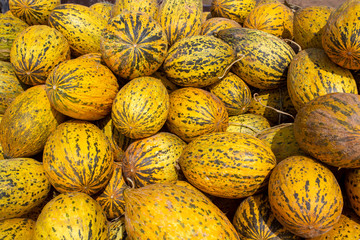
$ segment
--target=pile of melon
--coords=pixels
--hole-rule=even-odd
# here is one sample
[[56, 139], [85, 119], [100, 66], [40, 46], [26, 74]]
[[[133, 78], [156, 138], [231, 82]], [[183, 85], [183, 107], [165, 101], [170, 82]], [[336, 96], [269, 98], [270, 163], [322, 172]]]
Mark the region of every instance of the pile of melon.
[[114, 3], [101, 2], [88, 6], [71, 3], [64, 4], [57, 0], [9, 0], [10, 11], [0, 15], [0, 239], [91, 239], [95, 240], [170, 239], [360, 239], [360, 74], [360, 0], [347, 0], [336, 9], [325, 6], [298, 7], [278, 0], [212, 0], [210, 12], [204, 12], [202, 0], [118, 0]]

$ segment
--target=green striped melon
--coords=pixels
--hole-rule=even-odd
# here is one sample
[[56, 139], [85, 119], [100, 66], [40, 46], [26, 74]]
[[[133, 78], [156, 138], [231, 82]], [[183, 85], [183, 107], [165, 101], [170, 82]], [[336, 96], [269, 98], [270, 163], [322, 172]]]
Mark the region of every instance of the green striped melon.
[[200, 31], [202, 21], [201, 17], [203, 8], [202, 1], [200, 0], [163, 0], [160, 6], [157, 20], [165, 31], [169, 44], [172, 45], [179, 40], [183, 38], [198, 35]]
[[154, 183], [141, 188], [127, 189], [124, 191], [125, 203], [125, 225], [126, 231], [131, 238], [136, 239], [186, 239], [199, 240], [203, 239], [214, 240], [222, 239], [237, 240], [239, 239], [235, 229], [229, 220], [221, 210], [214, 205], [207, 197], [199, 191], [171, 183]]
[[202, 135], [191, 141], [185, 148], [179, 160], [180, 166], [187, 180], [194, 186], [202, 191], [215, 196], [226, 198], [241, 198], [250, 196], [266, 187], [268, 178], [271, 171], [275, 166], [276, 160], [274, 155], [269, 147], [265, 145], [262, 141], [248, 134], [229, 132], [217, 132]]
[[325, 233], [334, 227], [339, 220], [343, 207], [343, 198], [339, 184], [331, 171], [326, 167], [317, 161], [304, 156], [293, 156], [283, 160], [275, 166], [270, 176], [268, 187], [268, 194], [271, 209], [277, 220], [288, 230], [298, 236], [305, 238], [310, 238], [319, 236]]
[[110, 19], [102, 35], [100, 43], [100, 51], [105, 62], [113, 72], [122, 78], [129, 80], [139, 77], [147, 76], [153, 74], [162, 64], [166, 56], [168, 48], [168, 41], [164, 31], [158, 22], [145, 13], [137, 12], [124, 12]]
[[255, 136], [260, 132], [263, 130], [270, 128], [270, 123], [264, 116], [256, 114], [249, 113], [245, 113], [243, 114], [235, 115], [229, 117], [229, 125], [226, 130], [228, 132], [234, 132], [245, 133], [250, 135]]
[[35, 223], [35, 221], [31, 219], [25, 218], [14, 218], [10, 219], [0, 220], [0, 239], [5, 240], [18, 240], [33, 239]]
[[61, 4], [54, 8], [49, 17], [49, 25], [62, 33], [68, 41], [72, 50], [72, 52], [75, 56], [79, 56], [84, 54], [96, 52], [100, 52], [100, 39], [103, 32], [107, 24], [107, 20], [101, 17], [101, 15], [97, 12], [84, 5], [68, 3], [69, 4]]
[[287, 80], [287, 88], [294, 107], [298, 110], [311, 100], [319, 96], [335, 92], [340, 92], [358, 94], [357, 84], [350, 71], [337, 65], [330, 60], [323, 49], [313, 48], [309, 48], [299, 52], [290, 63]]
[[241, 27], [241, 25], [237, 22], [231, 19], [222, 17], [213, 17], [206, 20], [206, 21], [202, 23], [201, 28], [200, 34], [203, 35], [213, 35], [217, 33], [219, 31], [223, 29], [225, 29], [233, 27]]
[[274, 89], [286, 84], [287, 73], [288, 67], [295, 54], [292, 48], [285, 42], [279, 38], [269, 33], [257, 29], [241, 28], [232, 28], [228, 29], [220, 30], [216, 36], [232, 46], [235, 50], [238, 56], [242, 55], [244, 56], [240, 61], [236, 62], [231, 70], [247, 83], [252, 86], [261, 89]]
[[295, 118], [294, 125], [294, 135], [301, 149], [315, 158], [331, 166], [345, 168], [356, 168], [360, 167], [359, 137], [360, 115], [360, 96], [356, 94], [346, 93], [330, 93], [325, 95], [318, 97], [307, 103], [304, 107], [300, 109]]
[[111, 16], [114, 17], [124, 12], [140, 12], [144, 13], [148, 15], [153, 19], [157, 19], [159, 10], [158, 0], [116, 0], [112, 9]]
[[179, 177], [178, 168], [178, 160], [186, 145], [186, 143], [174, 134], [167, 132], [160, 132], [152, 136], [138, 140], [130, 144], [126, 150], [121, 162], [122, 162], [124, 178], [128, 183], [134, 187], [142, 187], [150, 184], [168, 182], [173, 182], [177, 181]]
[[170, 47], [162, 67], [168, 79], [179, 86], [194, 87], [205, 87], [217, 82], [226, 74], [235, 58], [235, 54], [233, 49], [230, 45], [219, 39], [213, 36], [201, 35], [184, 38], [178, 41]]
[[0, 220], [20, 217], [25, 214], [30, 212], [34, 208], [42, 203], [46, 198], [50, 190], [51, 186], [45, 172], [43, 164], [31, 158], [13, 158], [0, 161], [0, 177], [1, 187], [0, 210]]
[[48, 18], [51, 12], [54, 8], [60, 4], [61, 0], [8, 0], [9, 8], [12, 14], [17, 17], [21, 19], [30, 25], [48, 25]]
[[28, 27], [28, 24], [16, 17], [8, 14], [0, 14], [0, 61], [9, 61], [10, 59], [10, 53], [11, 47], [13, 43], [16, 38], [22, 31]]
[[217, 97], [213, 94], [203, 89], [191, 87], [183, 87], [185, 88], [180, 88], [174, 91], [169, 95], [170, 103], [169, 112], [167, 116], [166, 125], [170, 131], [178, 136], [184, 141], [189, 142], [199, 136], [205, 134], [213, 132], [220, 132], [225, 131], [228, 125], [228, 114], [224, 103]]
[[133, 139], [145, 138], [155, 134], [162, 128], [165, 123], [169, 110], [169, 95], [166, 88], [160, 80], [156, 78], [147, 76], [133, 79], [120, 89], [113, 102], [111, 114], [114, 126], [117, 128], [120, 133]]
[[44, 84], [48, 76], [55, 67], [62, 62], [70, 59], [70, 47], [68, 42], [61, 32], [55, 29], [45, 25], [35, 25], [27, 28], [19, 34], [13, 43], [10, 54], [10, 61], [14, 68], [14, 70], [20, 81], [29, 85], [35, 85]]
[[212, 17], [222, 17], [234, 20], [240, 24], [244, 24], [243, 23], [248, 15], [252, 9], [254, 9], [256, 4], [256, 0], [214, 0], [212, 1], [211, 2], [211, 9], [210, 9]]
[[95, 125], [86, 121], [72, 119], [60, 124], [52, 134], [48, 137], [43, 153], [43, 162], [46, 175], [56, 190], [62, 193], [69, 192], [83, 192], [91, 195], [96, 193], [103, 189], [107, 184], [113, 171], [113, 155], [108, 141], [104, 133]]
[[276, 219], [270, 208], [269, 200], [267, 192], [259, 194], [253, 195], [248, 197], [241, 202], [236, 211], [235, 215], [233, 219], [233, 223], [241, 239], [245, 239], [250, 240], [250, 239], [275, 240], [300, 240], [301, 238], [295, 235], [290, 232], [276, 220]]
[[63, 193], [54, 198], [45, 205], [36, 222], [34, 230], [34, 240], [49, 239], [77, 239], [100, 240], [108, 240], [108, 228], [106, 216], [101, 207], [95, 200], [85, 193], [75, 192]]

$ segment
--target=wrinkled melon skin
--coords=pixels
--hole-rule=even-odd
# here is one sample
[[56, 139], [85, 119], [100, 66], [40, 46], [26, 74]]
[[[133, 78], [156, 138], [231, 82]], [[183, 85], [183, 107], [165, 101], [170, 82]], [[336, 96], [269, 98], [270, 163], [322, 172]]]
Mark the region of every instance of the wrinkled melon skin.
[[33, 238], [35, 223], [35, 221], [31, 219], [25, 218], [14, 218], [10, 219], [0, 220], [0, 239], [5, 240], [29, 240]]
[[200, 191], [170, 183], [156, 183], [141, 188], [127, 189], [124, 191], [125, 203], [125, 227], [130, 239], [147, 239], [151, 240], [166, 239], [184, 239], [201, 240], [205, 239], [210, 240], [217, 240], [221, 239], [236, 240], [239, 238], [234, 227], [224, 213], [217, 207], [203, 194]]
[[34, 240], [47, 239], [55, 240], [70, 239], [104, 240], [108, 240], [108, 229], [106, 216], [101, 207], [95, 200], [85, 193], [72, 192], [70, 193], [60, 194], [51, 200], [45, 205], [36, 222], [34, 232]]
[[0, 210], [0, 220], [19, 217], [31, 211], [35, 207], [40, 204], [46, 199], [51, 187], [50, 183], [46, 176], [43, 164], [31, 158], [13, 158], [13, 159], [0, 160], [0, 181], [1, 187]]

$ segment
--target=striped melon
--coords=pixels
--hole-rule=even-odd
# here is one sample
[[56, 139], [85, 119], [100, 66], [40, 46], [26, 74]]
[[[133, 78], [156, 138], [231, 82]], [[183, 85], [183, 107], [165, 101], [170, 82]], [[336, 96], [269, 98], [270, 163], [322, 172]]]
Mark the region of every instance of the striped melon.
[[275, 3], [265, 3], [257, 6], [249, 13], [244, 22], [243, 26], [247, 28], [256, 29], [269, 33], [281, 38], [289, 39], [293, 39], [293, 25], [294, 13], [290, 8], [279, 2]]
[[159, 10], [158, 0], [116, 0], [112, 9], [111, 16], [114, 17], [125, 12], [140, 12], [144, 13], [148, 15], [153, 19], [157, 19]]
[[168, 127], [169, 131], [175, 134], [185, 141], [188, 142], [201, 135], [213, 132], [218, 132], [225, 131], [228, 125], [228, 114], [224, 103], [217, 97], [213, 94], [203, 89], [190, 87], [183, 87], [185, 88], [180, 88], [174, 91], [170, 94], [170, 103], [169, 112], [167, 117], [166, 126]]
[[291, 62], [288, 72], [287, 83], [288, 92], [294, 106], [298, 110], [311, 100], [319, 96], [335, 92], [340, 92], [358, 94], [357, 84], [349, 69], [342, 68], [331, 61], [326, 54], [323, 49], [313, 48], [309, 48], [299, 52]]
[[202, 1], [200, 0], [163, 0], [161, 5], [160, 5], [158, 18], [157, 20], [165, 31], [169, 44], [172, 45], [179, 40], [183, 38], [198, 35], [200, 31], [202, 20], [201, 18], [203, 10]]
[[105, 214], [98, 203], [88, 195], [84, 193], [73, 192], [71, 193], [63, 193], [52, 199], [49, 203], [45, 205], [36, 222], [34, 230], [34, 240], [47, 239], [57, 240], [64, 239], [77, 239], [100, 240], [108, 240], [108, 231], [107, 220]]
[[262, 193], [247, 197], [244, 201], [241, 202], [236, 211], [235, 215], [233, 219], [233, 223], [241, 239], [248, 240], [254, 239], [271, 240], [300, 240], [300, 237], [295, 235], [290, 232], [279, 223], [276, 219], [274, 215], [271, 210], [267, 193]]
[[299, 44], [302, 49], [313, 48], [322, 48], [322, 35], [326, 24], [330, 15], [334, 10], [334, 8], [327, 6], [310, 6], [301, 9], [295, 12], [294, 17], [294, 30], [293, 28], [294, 38], [295, 42]]
[[70, 47], [68, 42], [61, 32], [55, 29], [45, 25], [35, 25], [27, 28], [19, 34], [13, 43], [10, 54], [10, 61], [14, 68], [14, 70], [20, 81], [29, 85], [35, 85], [44, 84], [49, 74], [57, 65], [66, 60], [70, 59]]
[[245, 133], [254, 136], [263, 130], [270, 128], [270, 123], [264, 116], [250, 113], [246, 113], [242, 114], [229, 117], [229, 125], [226, 130], [228, 132], [234, 132]]
[[104, 19], [109, 20], [111, 17], [111, 13], [113, 9], [114, 5], [113, 3], [107, 2], [97, 2], [89, 6], [89, 8], [99, 13]]
[[31, 158], [13, 158], [0, 161], [0, 177], [1, 187], [0, 210], [0, 220], [20, 217], [24, 214], [29, 213], [34, 208], [42, 203], [46, 198], [50, 190], [51, 185], [45, 174], [43, 164]]
[[109, 240], [123, 240], [125, 239], [127, 235], [125, 229], [125, 217], [123, 216], [121, 217], [109, 222]]
[[359, 138], [358, 139], [360, 120], [360, 96], [356, 94], [346, 93], [331, 93], [316, 98], [309, 102], [302, 108], [300, 109], [295, 118], [294, 125], [294, 131], [295, 137], [300, 147], [306, 152], [315, 158], [329, 165], [344, 168], [356, 168], [360, 167], [360, 163]]
[[0, 123], [0, 144], [3, 148], [3, 153], [5, 158], [28, 157], [32, 156], [41, 152], [49, 135], [56, 129], [59, 124], [65, 121], [65, 116], [58, 112], [52, 107], [48, 98], [47, 97], [44, 85], [39, 85], [30, 88], [18, 95], [6, 110], [2, 120]]
[[0, 220], [0, 239], [5, 240], [18, 240], [33, 239], [35, 223], [35, 221], [31, 219], [25, 218], [14, 218], [10, 219]]
[[220, 30], [216, 36], [231, 45], [235, 50], [237, 55], [242, 55], [244, 56], [240, 61], [236, 62], [231, 70], [247, 83], [252, 86], [261, 89], [273, 89], [286, 84], [287, 73], [288, 67], [295, 54], [293, 50], [289, 45], [279, 38], [269, 33], [257, 29], [241, 28], [232, 28], [228, 29]]
[[218, 97], [225, 105], [229, 115], [238, 115], [246, 112], [250, 105], [252, 98], [250, 89], [244, 81], [236, 75], [230, 72], [226, 76], [219, 81], [213, 84], [208, 87], [209, 91]]
[[125, 204], [125, 225], [126, 231], [132, 239], [185, 239], [200, 240], [204, 239], [213, 240], [224, 239], [235, 240], [239, 239], [235, 229], [227, 217], [206, 197], [200, 191], [177, 185], [170, 183], [156, 183], [140, 188], [124, 190]]
[[240, 24], [244, 24], [243, 23], [245, 19], [253, 8], [255, 8], [256, 2], [256, 0], [212, 0], [211, 3], [211, 15], [214, 17], [222, 17], [234, 20]]
[[360, 171], [359, 167], [354, 169], [347, 169], [345, 175], [344, 180], [345, 192], [351, 207], [354, 212], [359, 216], [360, 216]]
[[76, 191], [86, 193], [90, 195], [97, 193], [107, 185], [113, 171], [113, 155], [108, 141], [104, 133], [95, 125], [89, 122], [80, 120], [70, 120], [59, 125], [53, 133], [48, 137], [43, 153], [43, 162], [46, 175], [56, 190], [62, 193]]
[[103, 192], [98, 196], [97, 195], [96, 200], [100, 205], [103, 209], [108, 219], [115, 219], [120, 217], [124, 214], [125, 210], [125, 203], [124, 199], [123, 192], [128, 187], [123, 177], [122, 170], [122, 165], [119, 163], [114, 163], [114, 169], [111, 177]]
[[103, 18], [99, 13], [93, 10], [88, 7], [78, 4], [73, 4], [70, 3], [66, 4], [61, 4], [54, 8], [50, 15], [48, 20], [50, 26], [56, 29], [62, 33], [68, 41], [72, 50], [72, 52], [75, 56], [79, 56], [84, 54], [96, 52], [100, 52], [100, 41], [101, 35], [107, 23], [107, 20]]
[[147, 137], [155, 134], [162, 128], [165, 123], [169, 110], [169, 95], [166, 88], [159, 79], [152, 77], [140, 77], [132, 80], [120, 89], [116, 96], [112, 106], [111, 114], [114, 126], [118, 129], [120, 133], [128, 137], [135, 139]]
[[16, 38], [22, 31], [28, 27], [28, 24], [23, 21], [15, 16], [11, 16], [7, 14], [0, 14], [0, 61], [9, 61], [10, 59], [10, 52], [13, 42]]
[[283, 160], [277, 164], [271, 173], [268, 188], [269, 200], [272, 212], [280, 223], [291, 232], [301, 237], [306, 238], [317, 237], [333, 228], [338, 221], [342, 212], [343, 204], [343, 199], [340, 187], [333, 173], [326, 167], [320, 163], [310, 158], [302, 156], [293, 156]]
[[26, 85], [22, 84], [18, 79], [14, 71], [12, 64], [8, 62], [2, 61], [0, 61], [0, 114], [4, 113], [6, 109], [15, 98], [27, 88]]
[[233, 27], [241, 27], [241, 25], [237, 22], [231, 19], [226, 18], [222, 17], [213, 17], [206, 20], [206, 21], [202, 23], [201, 28], [200, 34], [203, 35], [213, 35], [217, 33], [219, 31], [223, 29], [225, 29]]
[[61, 0], [8, 0], [9, 8], [12, 14], [17, 17], [21, 19], [30, 25], [44, 25], [48, 24], [48, 18], [51, 12], [54, 8], [60, 4]]
[[230, 45], [219, 39], [213, 36], [201, 35], [184, 38], [178, 41], [170, 47], [163, 64], [163, 70], [169, 80], [180, 86], [193, 87], [204, 87], [219, 81], [227, 72], [231, 64], [235, 59], [235, 54], [233, 49]]
[[179, 160], [180, 167], [189, 182], [202, 191], [215, 196], [226, 198], [241, 198], [250, 196], [266, 187], [268, 178], [271, 171], [275, 166], [276, 160], [274, 155], [269, 147], [265, 145], [262, 141], [248, 134], [229, 132], [216, 132], [202, 135], [191, 141], [185, 148]]
[[145, 13], [137, 12], [125, 12], [110, 19], [102, 35], [100, 43], [100, 49], [103, 58], [108, 67], [122, 78], [129, 80], [139, 77], [147, 76], [153, 74], [162, 64], [166, 56], [168, 48], [168, 42], [164, 31], [158, 22]]
[[143, 187], [143, 186], [155, 183], [174, 182], [178, 180], [178, 160], [186, 145], [186, 143], [174, 134], [167, 132], [160, 132], [152, 136], [138, 140], [130, 144], [126, 150], [121, 162], [122, 162], [124, 178], [127, 181], [135, 187]]
[[97, 120], [103, 118], [111, 112], [112, 104], [119, 90], [119, 86], [116, 78], [109, 68], [96, 61], [84, 58], [77, 59], [72, 59], [61, 63], [52, 71], [46, 81], [46, 93], [53, 107], [63, 114], [77, 119], [86, 120]]

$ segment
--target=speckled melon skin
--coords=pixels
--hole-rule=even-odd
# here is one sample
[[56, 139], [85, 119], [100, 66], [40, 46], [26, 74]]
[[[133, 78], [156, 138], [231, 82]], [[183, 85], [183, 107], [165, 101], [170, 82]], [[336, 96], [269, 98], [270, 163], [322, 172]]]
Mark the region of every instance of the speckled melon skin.
[[229, 132], [219, 132], [201, 135], [189, 143], [185, 148], [179, 160], [179, 163], [184, 174], [189, 182], [196, 187], [201, 190], [212, 195], [225, 198], [243, 198], [254, 194], [268, 184], [267, 181], [271, 170], [275, 167], [276, 161], [275, 157], [270, 148], [260, 140], [248, 134]]
[[19, 34], [13, 43], [10, 54], [10, 61], [14, 68], [14, 70], [20, 81], [29, 85], [35, 85], [44, 84], [48, 76], [55, 67], [62, 62], [70, 59], [70, 47], [68, 42], [61, 32], [55, 29], [45, 25], [35, 25], [27, 28]]
[[271, 173], [268, 186], [268, 192], [271, 209], [278, 221], [291, 232], [301, 237], [306, 238], [317, 237], [333, 228], [339, 220], [343, 207], [343, 198], [340, 187], [333, 173], [326, 167], [317, 161], [305, 156], [292, 156], [278, 163]]
[[5, 240], [19, 240], [32, 239], [33, 237], [34, 229], [35, 225], [35, 221], [31, 219], [25, 218], [14, 218], [10, 219], [0, 220], [0, 239]]
[[118, 218], [115, 220], [109, 222], [109, 240], [122, 240], [126, 239], [125, 236], [127, 236], [125, 228], [125, 217], [123, 216], [119, 218]]
[[223, 29], [234, 27], [241, 27], [241, 25], [237, 22], [231, 19], [226, 18], [222, 17], [211, 17], [204, 22], [202, 23], [201, 28], [200, 34], [203, 35], [210, 35], [210, 36], [215, 34], [219, 31]]
[[91, 9], [99, 13], [103, 18], [107, 20], [111, 18], [111, 13], [114, 6], [114, 4], [109, 2], [98, 2], [91, 5], [90, 8]]
[[97, 202], [88, 195], [84, 193], [74, 192], [61, 194], [54, 198], [47, 204], [45, 205], [36, 222], [34, 232], [34, 240], [45, 239], [59, 240], [62, 239], [77, 239], [100, 240], [108, 240], [108, 229], [106, 216], [101, 207]]
[[211, 9], [210, 9], [212, 17], [222, 17], [226, 18], [231, 19], [241, 24], [243, 24], [244, 21], [253, 8], [254, 9], [256, 4], [256, 0], [213, 0], [211, 3]]
[[158, 2], [157, 0], [116, 0], [112, 9], [111, 15], [114, 17], [122, 13], [123, 12], [129, 11], [138, 12], [142, 12], [147, 14], [154, 19], [157, 19], [159, 11], [159, 7]]
[[359, 167], [354, 169], [348, 169], [345, 174], [345, 188], [346, 194], [349, 200], [352, 209], [359, 217], [360, 215], [360, 186], [360, 171]]
[[46, 198], [50, 190], [51, 185], [45, 174], [43, 164], [31, 158], [14, 158], [12, 159], [0, 160], [0, 179], [1, 187], [0, 210], [0, 220], [19, 217], [29, 212], [35, 207], [43, 202]]
[[110, 145], [104, 133], [92, 123], [85, 121], [73, 119], [60, 124], [57, 128], [49, 137], [46, 142], [43, 153], [43, 162], [47, 177], [56, 190], [62, 193], [75, 191], [82, 192], [92, 195], [103, 189], [107, 184], [113, 171], [113, 153], [111, 150]]
[[53, 27], [62, 33], [68, 41], [74, 55], [78, 56], [89, 53], [96, 52], [100, 52], [100, 41], [101, 35], [107, 23], [107, 22], [100, 14], [93, 10], [88, 7], [78, 4], [73, 4], [70, 3], [66, 4], [61, 4], [54, 8], [49, 17], [49, 26]]
[[270, 123], [264, 116], [256, 114], [248, 113], [243, 113], [245, 114], [241, 114], [229, 117], [229, 125], [227, 129], [225, 130], [228, 132], [234, 132], [245, 133], [254, 136], [258, 133], [265, 129], [270, 128]]
[[125, 227], [130, 239], [147, 239], [151, 240], [160, 239], [207, 239], [211, 240], [226, 239], [232, 240], [239, 239], [235, 229], [224, 213], [219, 210], [213, 203], [199, 191], [169, 183], [158, 183], [135, 189], [128, 189], [124, 191], [125, 201], [126, 205], [125, 212]]

